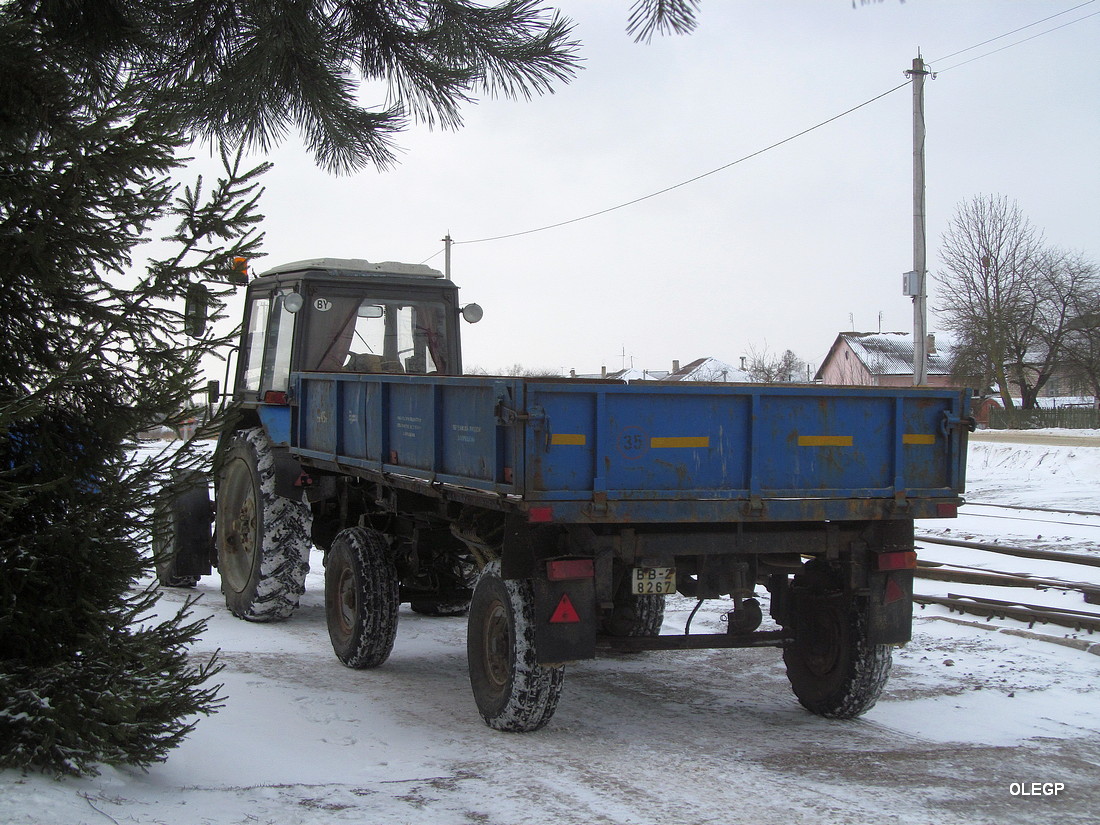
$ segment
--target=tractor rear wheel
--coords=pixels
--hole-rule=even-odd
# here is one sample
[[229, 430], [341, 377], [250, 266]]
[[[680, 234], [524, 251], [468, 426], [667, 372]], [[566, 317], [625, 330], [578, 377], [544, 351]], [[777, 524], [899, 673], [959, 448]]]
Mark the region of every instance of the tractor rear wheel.
[[161, 491], [155, 511], [152, 532], [153, 560], [158, 581], [163, 587], [194, 587], [201, 575], [210, 574], [212, 505], [204, 476], [198, 472], [187, 472], [176, 478]]

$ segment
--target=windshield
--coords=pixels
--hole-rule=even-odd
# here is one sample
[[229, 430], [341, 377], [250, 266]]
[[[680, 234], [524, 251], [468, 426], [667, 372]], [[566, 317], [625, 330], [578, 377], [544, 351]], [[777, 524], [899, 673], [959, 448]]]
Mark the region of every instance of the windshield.
[[446, 313], [442, 302], [375, 299], [362, 300], [359, 296], [336, 295], [322, 296], [314, 296], [310, 308], [310, 321], [304, 368], [308, 370], [421, 374], [446, 373]]

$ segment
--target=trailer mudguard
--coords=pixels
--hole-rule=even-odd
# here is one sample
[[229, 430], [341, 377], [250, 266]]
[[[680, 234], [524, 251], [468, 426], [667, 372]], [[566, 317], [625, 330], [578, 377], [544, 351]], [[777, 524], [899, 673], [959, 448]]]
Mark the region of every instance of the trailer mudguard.
[[887, 572], [873, 573], [869, 578], [870, 591], [868, 609], [868, 642], [872, 644], [904, 644], [911, 640], [912, 626], [912, 600], [914, 575], [912, 570], [895, 570]]
[[535, 639], [539, 664], [550, 665], [595, 657], [597, 618], [594, 578], [559, 581], [550, 581], [544, 578], [538, 578], [533, 581], [534, 601]]

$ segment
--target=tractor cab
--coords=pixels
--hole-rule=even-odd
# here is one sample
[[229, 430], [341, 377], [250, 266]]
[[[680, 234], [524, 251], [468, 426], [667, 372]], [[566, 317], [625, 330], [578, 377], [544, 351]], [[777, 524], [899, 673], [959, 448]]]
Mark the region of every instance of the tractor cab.
[[248, 285], [234, 399], [244, 405], [285, 402], [292, 372], [339, 372], [444, 375], [458, 375], [462, 372], [459, 327], [460, 315], [471, 322], [481, 319], [481, 310], [476, 304], [459, 308], [457, 287], [438, 271], [424, 265], [325, 258], [285, 264], [262, 273]]

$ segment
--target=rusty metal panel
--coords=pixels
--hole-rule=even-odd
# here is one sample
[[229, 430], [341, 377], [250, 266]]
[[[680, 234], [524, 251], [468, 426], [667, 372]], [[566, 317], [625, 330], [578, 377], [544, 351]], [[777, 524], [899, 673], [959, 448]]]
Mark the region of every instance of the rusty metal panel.
[[[429, 481], [491, 490], [495, 494], [520, 492], [522, 480], [518, 444], [522, 443], [522, 428], [515, 427], [516, 406], [523, 395], [517, 380], [347, 373], [301, 373], [295, 375], [295, 403], [299, 407], [292, 451], [303, 459], [321, 460], [330, 468], [359, 474], [392, 472]], [[504, 410], [512, 415], [511, 424], [503, 423]]]
[[441, 388], [439, 417], [441, 450], [439, 470], [448, 475], [495, 482], [502, 471], [498, 458], [498, 428], [495, 419], [496, 396], [491, 385], [479, 384], [446, 385]]
[[389, 449], [389, 456], [383, 456], [383, 463], [432, 472], [437, 466], [436, 460], [435, 389], [433, 383], [414, 379], [389, 383], [388, 416], [385, 423]]
[[583, 384], [574, 391], [563, 390], [543, 392], [541, 386], [528, 386], [526, 405], [528, 412], [535, 409], [538, 415], [530, 421], [526, 470], [528, 481], [528, 489], [540, 491], [570, 491], [583, 494], [588, 497], [593, 489], [597, 473], [596, 460], [596, 409], [599, 398], [599, 388]]
[[340, 382], [338, 406], [340, 412], [339, 443], [339, 454], [358, 459], [377, 458], [377, 450], [373, 456], [368, 453], [368, 431], [367, 422], [368, 398], [378, 391], [378, 385], [359, 381], [358, 382]]
[[[530, 419], [526, 450], [527, 498], [548, 501], [586, 501], [587, 518], [614, 520], [613, 511], [646, 521], [645, 505], [617, 506], [616, 502], [679, 502], [674, 507], [658, 506], [662, 519], [693, 521], [736, 510], [740, 502], [748, 505], [743, 517], [753, 519], [763, 514], [766, 500], [797, 499], [801, 515], [834, 518], [849, 511], [852, 517], [884, 514], [883, 506], [904, 507], [910, 496], [945, 499], [961, 494], [965, 433], [944, 423], [967, 415], [967, 397], [963, 391], [904, 388], [852, 388], [788, 385], [578, 384], [545, 382], [527, 385], [528, 408], [539, 413]], [[881, 501], [871, 509], [858, 502], [870, 499]]]
[[750, 432], [751, 406], [748, 395], [725, 391], [721, 388], [698, 389], [676, 384], [666, 393], [661, 386], [650, 392], [623, 394], [608, 401], [606, 424], [609, 431], [606, 471], [609, 492], [650, 489], [680, 493], [708, 490], [712, 494], [747, 491], [751, 466]]
[[336, 399], [336, 382], [331, 380], [318, 380], [310, 382], [304, 393], [299, 393], [301, 405], [299, 419], [301, 431], [300, 445], [307, 449], [328, 454], [336, 454], [336, 422], [337, 418]]
[[887, 489], [894, 485], [894, 399], [890, 396], [841, 396], [819, 393], [811, 395], [762, 394], [759, 415], [753, 425], [761, 430], [760, 447], [753, 458], [763, 495], [779, 490], [802, 490], [808, 493], [826, 490]]
[[619, 522], [757, 521], [918, 517], [961, 494], [965, 462], [967, 395], [964, 391], [905, 388], [863, 388], [792, 385], [625, 384], [501, 378], [307, 373], [296, 376], [297, 425], [291, 450], [308, 460], [326, 460], [336, 470], [383, 472], [513, 496], [512, 504], [542, 505], [538, 519]]

